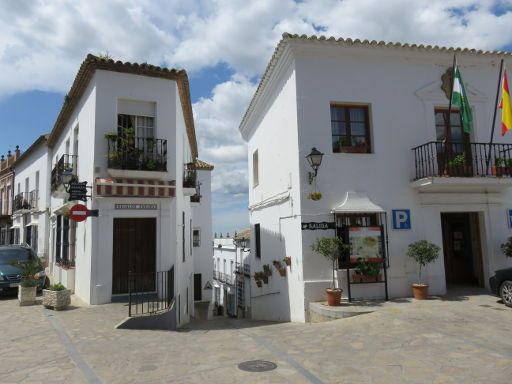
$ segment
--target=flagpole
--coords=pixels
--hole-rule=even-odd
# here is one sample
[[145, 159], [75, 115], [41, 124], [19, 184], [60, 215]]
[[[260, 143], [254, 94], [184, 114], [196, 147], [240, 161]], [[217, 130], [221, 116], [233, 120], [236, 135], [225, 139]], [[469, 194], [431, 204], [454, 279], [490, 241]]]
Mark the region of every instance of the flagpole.
[[[456, 58], [456, 54], [454, 54], [453, 59], [452, 70], [452, 74], [451, 85], [449, 101], [448, 116], [448, 123], [447, 127], [445, 131], [445, 140], [444, 138], [445, 144], [447, 139], [448, 133], [451, 129], [451, 116], [452, 102], [454, 83], [455, 78]], [[446, 148], [443, 149], [446, 150]]]
[[488, 174], [490, 163], [491, 157], [491, 153], [493, 141], [495, 129], [495, 125], [499, 100], [500, 89], [502, 77], [503, 68], [504, 64], [504, 59], [501, 59], [500, 68], [499, 72], [498, 83], [496, 95], [494, 112], [493, 116], [491, 134], [487, 159], [487, 166], [486, 171]]

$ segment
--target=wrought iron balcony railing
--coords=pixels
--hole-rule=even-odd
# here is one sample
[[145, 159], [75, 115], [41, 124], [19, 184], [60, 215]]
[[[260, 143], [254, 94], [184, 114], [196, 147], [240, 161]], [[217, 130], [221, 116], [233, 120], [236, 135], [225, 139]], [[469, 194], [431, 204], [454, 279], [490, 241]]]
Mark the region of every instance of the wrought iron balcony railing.
[[53, 169], [51, 173], [51, 188], [52, 192], [56, 190], [61, 186], [70, 182], [77, 179], [77, 156], [75, 155], [63, 154]]
[[115, 135], [107, 136], [108, 144], [108, 168], [114, 169], [131, 170], [156, 171], [163, 172], [167, 172], [167, 140], [150, 138], [121, 138]]
[[512, 177], [512, 144], [467, 143], [457, 142], [432, 141], [414, 148], [413, 149], [415, 161], [415, 180], [430, 177], [441, 177], [445, 176], [458, 177], [483, 177], [488, 176], [503, 177]]
[[18, 193], [14, 198], [14, 211], [24, 210], [28, 210], [32, 208], [30, 202], [30, 194], [26, 193]]

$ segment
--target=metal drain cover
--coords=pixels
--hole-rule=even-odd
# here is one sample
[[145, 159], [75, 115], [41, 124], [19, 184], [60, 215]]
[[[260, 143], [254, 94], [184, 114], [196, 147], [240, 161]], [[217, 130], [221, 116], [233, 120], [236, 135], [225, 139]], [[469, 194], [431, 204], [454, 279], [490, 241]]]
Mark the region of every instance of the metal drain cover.
[[249, 361], [243, 362], [238, 365], [238, 368], [244, 371], [253, 372], [263, 372], [273, 370], [277, 368], [277, 365], [274, 363], [269, 361], [257, 360], [252, 360], [254, 361]]

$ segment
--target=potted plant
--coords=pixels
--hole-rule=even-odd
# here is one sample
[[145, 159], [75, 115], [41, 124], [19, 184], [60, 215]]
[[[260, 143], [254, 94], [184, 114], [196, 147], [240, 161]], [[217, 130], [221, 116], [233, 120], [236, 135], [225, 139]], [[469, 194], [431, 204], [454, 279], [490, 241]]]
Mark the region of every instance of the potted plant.
[[183, 187], [188, 188], [195, 188], [196, 186], [196, 175], [195, 171], [188, 170], [185, 175], [183, 183]]
[[266, 264], [264, 265], [263, 266], [263, 273], [264, 273], [266, 277], [268, 277], [272, 276], [272, 271], [270, 267], [270, 265]]
[[471, 176], [471, 166], [466, 164], [466, 157], [465, 153], [456, 155], [452, 160], [447, 162], [447, 170], [446, 174], [450, 176]]
[[254, 277], [256, 284], [260, 289], [262, 287], [262, 283], [265, 277], [266, 278], [268, 283], [268, 278], [265, 276], [264, 276], [263, 272], [255, 272]]
[[327, 301], [329, 306], [336, 306], [340, 305], [342, 291], [343, 290], [337, 287], [336, 270], [336, 264], [339, 258], [349, 247], [348, 245], [344, 244], [342, 240], [337, 237], [324, 237], [317, 239], [311, 248], [315, 252], [326, 258], [332, 262], [332, 288], [326, 288]]
[[60, 310], [66, 308], [71, 302], [71, 297], [70, 299], [71, 291], [60, 283], [52, 285], [47, 289], [43, 289], [43, 305], [47, 308], [51, 308], [55, 310]]
[[356, 267], [352, 276], [353, 282], [367, 283], [368, 282], [377, 282], [381, 280], [380, 270], [381, 272], [382, 263], [380, 262], [370, 261], [363, 258], [358, 258]]
[[282, 265], [280, 261], [276, 260], [274, 260], [273, 263], [274, 266], [278, 271], [281, 277], [282, 275], [282, 277], [286, 276], [286, 267]]
[[495, 176], [499, 177], [506, 176], [511, 176], [512, 174], [512, 159], [505, 159], [500, 157], [496, 157], [494, 163], [494, 164], [491, 168], [492, 175]]
[[19, 261], [13, 264], [17, 268], [20, 270], [21, 280], [18, 289], [18, 298], [20, 306], [26, 306], [35, 304], [37, 291], [37, 285], [40, 273], [38, 260], [34, 259], [31, 259], [27, 261]]
[[315, 201], [317, 201], [321, 199], [322, 197], [322, 193], [320, 192], [312, 192], [308, 194], [308, 199]]
[[288, 266], [291, 266], [291, 256], [285, 256], [284, 260], [283, 258], [284, 263]]
[[410, 244], [407, 251], [407, 255], [413, 259], [418, 263], [419, 267], [418, 283], [413, 283], [412, 287], [414, 298], [420, 300], [426, 299], [428, 295], [428, 284], [422, 283], [421, 274], [422, 267], [424, 267], [428, 264], [436, 260], [439, 256], [440, 247], [426, 240], [421, 240]]
[[512, 259], [512, 237], [509, 237], [505, 243], [501, 244], [501, 250], [506, 257], [511, 257]]

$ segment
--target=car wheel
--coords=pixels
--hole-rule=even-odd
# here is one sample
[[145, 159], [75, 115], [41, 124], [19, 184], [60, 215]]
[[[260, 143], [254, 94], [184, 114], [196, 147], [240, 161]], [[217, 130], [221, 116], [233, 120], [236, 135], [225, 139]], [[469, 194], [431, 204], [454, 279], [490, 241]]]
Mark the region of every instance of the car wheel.
[[510, 280], [506, 280], [501, 284], [500, 291], [500, 296], [502, 299], [505, 305], [509, 307], [512, 307], [512, 281]]

